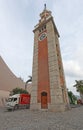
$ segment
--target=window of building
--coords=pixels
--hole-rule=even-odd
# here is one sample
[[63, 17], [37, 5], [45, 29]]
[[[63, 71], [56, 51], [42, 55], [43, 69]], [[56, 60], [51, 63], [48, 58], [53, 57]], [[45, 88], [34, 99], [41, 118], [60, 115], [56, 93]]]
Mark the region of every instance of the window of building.
[[44, 32], [42, 31], [46, 30], [46, 25], [43, 26], [39, 29], [39, 33]]

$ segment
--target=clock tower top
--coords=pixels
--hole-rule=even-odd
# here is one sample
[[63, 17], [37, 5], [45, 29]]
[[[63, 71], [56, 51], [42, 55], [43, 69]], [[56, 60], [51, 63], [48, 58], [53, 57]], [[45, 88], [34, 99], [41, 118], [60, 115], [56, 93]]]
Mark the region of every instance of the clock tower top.
[[38, 24], [35, 26], [33, 32], [35, 32], [35, 31], [40, 29], [43, 25], [45, 25], [51, 20], [54, 26], [55, 32], [57, 33], [58, 37], [60, 36], [58, 32], [57, 28], [55, 24], [52, 16], [52, 12], [49, 10], [47, 10], [46, 5], [45, 3], [44, 5], [44, 10], [43, 10], [41, 14], [40, 12], [40, 17], [41, 17]]
[[51, 11], [47, 10], [46, 8], [46, 4], [44, 4], [44, 9], [42, 13], [40, 13], [41, 20], [39, 21], [41, 21], [47, 18], [47, 17], [51, 17]]

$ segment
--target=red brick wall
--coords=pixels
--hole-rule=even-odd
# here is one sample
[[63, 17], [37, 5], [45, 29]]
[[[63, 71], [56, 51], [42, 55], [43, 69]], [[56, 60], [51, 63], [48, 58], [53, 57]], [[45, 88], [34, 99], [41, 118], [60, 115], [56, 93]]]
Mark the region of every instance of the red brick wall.
[[48, 100], [49, 103], [50, 101], [50, 86], [49, 75], [48, 60], [48, 49], [47, 42], [47, 38], [43, 39], [43, 40], [38, 42], [38, 102], [41, 102], [41, 92], [44, 92], [42, 91], [47, 92]]

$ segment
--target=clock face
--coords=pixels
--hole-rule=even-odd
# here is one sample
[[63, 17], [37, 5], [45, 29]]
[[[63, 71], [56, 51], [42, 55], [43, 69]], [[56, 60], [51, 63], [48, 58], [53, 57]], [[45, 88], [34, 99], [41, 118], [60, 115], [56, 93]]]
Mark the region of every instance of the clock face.
[[39, 36], [39, 41], [40, 41], [44, 40], [47, 36], [47, 33], [45, 32], [43, 33]]

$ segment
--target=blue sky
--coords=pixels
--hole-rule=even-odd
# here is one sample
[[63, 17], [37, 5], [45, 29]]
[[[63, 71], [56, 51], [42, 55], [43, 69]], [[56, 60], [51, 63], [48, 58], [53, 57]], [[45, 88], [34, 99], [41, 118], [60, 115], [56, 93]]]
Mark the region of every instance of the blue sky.
[[35, 2], [32, 1], [34, 0], [0, 0], [0, 54], [6, 63], [12, 71], [17, 77], [21, 77], [26, 81], [29, 75], [32, 75], [32, 66], [33, 50], [34, 36], [33, 31], [34, 27], [38, 22], [39, 18], [40, 19], [39, 15], [43, 10], [45, 2], [47, 5], [47, 9], [51, 10], [54, 18], [55, 23], [58, 29], [60, 36], [60, 45], [64, 68], [66, 81], [67, 87], [71, 90], [76, 94], [75, 89], [72, 87], [74, 83], [75, 85], [75, 80], [83, 79], [83, 1], [81, 0], [61, 0], [35, 0]]

